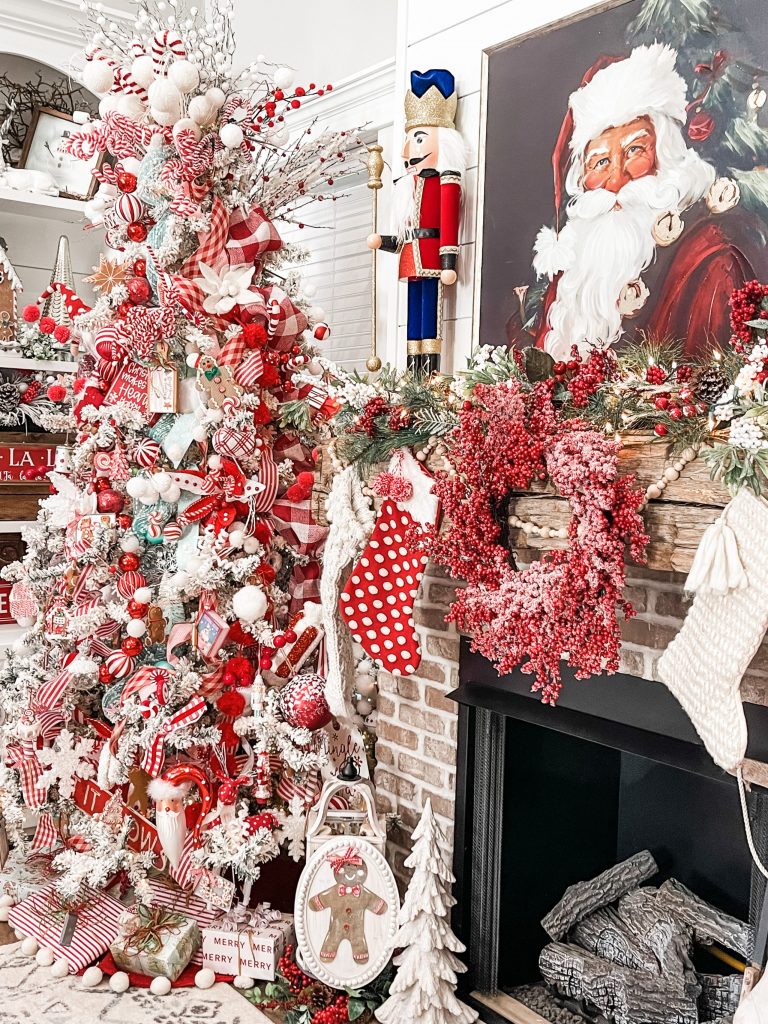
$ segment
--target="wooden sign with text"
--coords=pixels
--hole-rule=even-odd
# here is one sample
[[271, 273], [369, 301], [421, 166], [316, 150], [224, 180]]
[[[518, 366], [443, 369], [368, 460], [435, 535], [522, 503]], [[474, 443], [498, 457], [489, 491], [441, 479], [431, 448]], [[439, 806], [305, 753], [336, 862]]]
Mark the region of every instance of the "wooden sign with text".
[[[129, 834], [126, 844], [128, 848], [140, 853], [150, 851], [156, 854], [156, 865], [159, 867], [164, 857], [156, 829], [148, 820], [124, 804], [123, 815], [133, 819], [133, 826]], [[78, 779], [74, 790], [73, 799], [77, 806], [87, 814], [92, 815], [102, 812], [113, 795], [88, 779]]]
[[148, 393], [149, 369], [134, 361], [129, 361], [120, 371], [111, 386], [105, 397], [105, 403], [110, 404], [124, 402], [138, 411], [145, 417], [148, 413]]
[[8, 444], [0, 442], [0, 483], [18, 482], [25, 479], [22, 475], [23, 471], [34, 468], [54, 469], [56, 447], [52, 445], [30, 444]]

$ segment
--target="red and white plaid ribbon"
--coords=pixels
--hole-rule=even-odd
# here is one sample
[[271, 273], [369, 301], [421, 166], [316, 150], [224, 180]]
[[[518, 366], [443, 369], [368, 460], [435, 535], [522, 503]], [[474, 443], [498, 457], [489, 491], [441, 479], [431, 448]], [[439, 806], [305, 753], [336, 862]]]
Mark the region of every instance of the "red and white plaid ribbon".
[[47, 787], [38, 786], [39, 780], [43, 773], [43, 768], [36, 755], [36, 744], [34, 740], [8, 743], [6, 749], [8, 765], [18, 771], [20, 784], [24, 801], [27, 807], [33, 810], [40, 808], [47, 801]]
[[56, 708], [60, 705], [64, 693], [68, 685], [72, 681], [73, 677], [67, 668], [64, 668], [55, 676], [40, 687], [35, 694], [35, 703], [39, 708], [49, 710]]
[[51, 815], [47, 811], [40, 814], [32, 844], [33, 851], [49, 850], [55, 847], [59, 841], [60, 837]]
[[209, 232], [199, 235], [199, 246], [195, 252], [183, 265], [179, 274], [174, 276], [174, 281], [180, 302], [189, 312], [201, 313], [205, 296], [201, 288], [192, 280], [199, 275], [200, 262], [215, 268], [221, 263], [228, 230], [228, 216], [222, 200], [216, 195], [211, 211]]
[[201, 697], [194, 697], [185, 705], [164, 721], [145, 753], [142, 764], [145, 771], [154, 778], [160, 774], [165, 760], [165, 740], [173, 733], [199, 720], [207, 709], [206, 701]]
[[264, 489], [255, 499], [253, 503], [254, 512], [263, 514], [271, 511], [277, 494], [278, 484], [278, 469], [271, 448], [263, 447], [259, 467], [258, 476], [260, 483], [264, 485]]
[[229, 225], [229, 237], [226, 244], [227, 256], [231, 267], [255, 263], [265, 252], [280, 250], [282, 241], [272, 221], [267, 218], [262, 208], [255, 206], [246, 212], [237, 207], [230, 216]]

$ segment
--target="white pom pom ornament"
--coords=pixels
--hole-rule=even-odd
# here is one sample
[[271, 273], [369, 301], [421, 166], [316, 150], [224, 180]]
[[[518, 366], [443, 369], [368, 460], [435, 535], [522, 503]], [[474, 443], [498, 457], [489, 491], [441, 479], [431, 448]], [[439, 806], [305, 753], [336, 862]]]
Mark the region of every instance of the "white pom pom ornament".
[[152, 598], [152, 590], [148, 587], [140, 587], [135, 590], [133, 597], [139, 604], [148, 604]]
[[117, 111], [119, 106], [119, 98], [112, 94], [105, 96], [100, 100], [98, 108], [100, 118], [103, 120], [107, 115], [109, 113]]
[[253, 585], [248, 585], [236, 593], [233, 598], [233, 609], [236, 616], [246, 622], [251, 623], [263, 617], [267, 609], [268, 604], [266, 596], [261, 588]]
[[104, 95], [110, 91], [114, 82], [114, 70], [103, 60], [97, 58], [86, 63], [83, 73], [83, 81], [85, 85], [89, 90], [97, 95]]
[[[152, 106], [150, 113], [152, 117], [157, 124], [166, 127], [171, 127], [176, 123], [180, 116], [180, 108], [173, 111], [162, 111]], [[155, 136], [157, 139], [159, 136]]]
[[176, 60], [170, 67], [168, 71], [168, 78], [180, 93], [184, 94], [188, 94], [195, 90], [199, 84], [200, 78], [198, 68], [191, 62], [187, 60]]
[[229, 149], [236, 149], [242, 144], [244, 137], [242, 128], [236, 124], [230, 123], [223, 126], [219, 132], [219, 136], [223, 145]]
[[167, 977], [160, 976], [153, 978], [150, 984], [150, 990], [153, 995], [160, 996], [166, 996], [171, 990], [171, 981]]
[[130, 979], [127, 973], [122, 971], [119, 971], [112, 975], [109, 981], [109, 986], [112, 991], [119, 994], [126, 992], [130, 987]]
[[248, 989], [253, 987], [255, 983], [254, 979], [247, 975], [237, 975], [234, 979], [234, 986], [239, 989]]
[[140, 85], [147, 89], [154, 81], [155, 77], [153, 63], [152, 59], [150, 55], [139, 55], [133, 62], [131, 66], [131, 74], [134, 80]]
[[188, 109], [188, 116], [199, 125], [204, 126], [209, 124], [216, 118], [216, 109], [206, 96], [196, 96], [189, 102]]
[[20, 948], [21, 953], [26, 956], [31, 957], [35, 956], [39, 948], [39, 945], [35, 939], [31, 937], [23, 939]]
[[138, 120], [142, 118], [146, 111], [146, 107], [139, 97], [131, 94], [127, 94], [119, 97], [117, 111], [133, 120]]
[[211, 87], [206, 91], [205, 96], [208, 101], [212, 104], [215, 109], [220, 109], [226, 101], [226, 95], [222, 89], [217, 87]]
[[61, 980], [69, 975], [69, 963], [64, 959], [58, 959], [52, 965], [50, 973], [53, 978]]
[[36, 953], [35, 958], [37, 965], [43, 967], [50, 967], [54, 962], [54, 954], [52, 949], [43, 947]]
[[181, 95], [178, 89], [172, 82], [165, 78], [158, 78], [150, 86], [148, 92], [149, 104], [155, 109], [160, 111], [171, 112], [181, 109]]
[[293, 84], [294, 78], [294, 72], [292, 69], [285, 67], [281, 67], [276, 70], [274, 74], [274, 82], [277, 87], [281, 89], [289, 88]]
[[142, 636], [146, 633], [146, 623], [141, 619], [135, 618], [137, 619], [130, 619], [126, 626], [126, 633], [131, 637], [138, 638]]
[[103, 972], [98, 966], [91, 966], [82, 974], [82, 985], [86, 988], [94, 988], [98, 986], [103, 979]]
[[194, 979], [196, 987], [203, 990], [210, 989], [214, 984], [216, 979], [214, 971], [208, 968], [201, 968], [196, 974]]

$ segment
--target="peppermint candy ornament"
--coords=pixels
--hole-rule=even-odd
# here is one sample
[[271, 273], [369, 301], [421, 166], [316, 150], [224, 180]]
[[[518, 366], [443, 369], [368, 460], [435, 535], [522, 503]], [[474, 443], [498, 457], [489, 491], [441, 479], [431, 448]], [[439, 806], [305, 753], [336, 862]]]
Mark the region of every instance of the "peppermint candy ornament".
[[139, 572], [134, 570], [130, 570], [122, 575], [117, 582], [116, 587], [118, 592], [123, 598], [127, 599], [131, 598], [137, 589], [146, 585], [146, 578]]
[[134, 446], [132, 453], [132, 458], [135, 463], [142, 468], [149, 469], [153, 467], [159, 458], [161, 453], [161, 447], [159, 443], [150, 437], [143, 437], [138, 440]]
[[132, 193], [123, 193], [115, 201], [113, 209], [115, 218], [119, 221], [128, 224], [134, 223], [141, 220], [145, 212], [145, 205]]
[[105, 664], [111, 676], [116, 679], [121, 679], [128, 675], [133, 671], [135, 663], [135, 659], [121, 651], [116, 651], [107, 657]]
[[409, 539], [435, 524], [438, 514], [438, 500], [432, 493], [433, 479], [407, 449], [400, 449], [394, 455], [385, 474], [381, 474], [388, 494], [384, 499], [371, 537], [354, 567], [340, 598], [340, 612], [355, 640], [377, 665], [396, 675], [409, 675], [415, 671], [421, 659], [419, 640], [414, 627], [413, 606], [428, 557]]

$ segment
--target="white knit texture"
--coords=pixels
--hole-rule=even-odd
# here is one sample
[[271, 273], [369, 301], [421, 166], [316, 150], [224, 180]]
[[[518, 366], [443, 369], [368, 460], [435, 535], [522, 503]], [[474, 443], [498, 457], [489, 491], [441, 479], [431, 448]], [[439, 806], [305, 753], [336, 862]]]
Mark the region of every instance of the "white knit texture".
[[768, 628], [768, 504], [743, 487], [726, 509], [728, 524], [735, 534], [740, 559], [747, 576], [748, 585], [724, 595], [707, 592], [697, 593], [680, 632], [659, 661], [659, 675], [687, 713], [714, 761], [726, 770], [733, 770], [744, 758], [747, 742], [747, 730], [739, 690], [741, 680]]
[[354, 674], [354, 659], [350, 635], [339, 613], [339, 601], [345, 571], [365, 544], [374, 527], [375, 515], [368, 499], [363, 495], [361, 483], [356, 469], [350, 466], [334, 477], [326, 505], [326, 513], [330, 527], [324, 547], [320, 593], [325, 634], [326, 670], [325, 695], [332, 714], [337, 718], [349, 720], [354, 713], [351, 703], [351, 690]]

